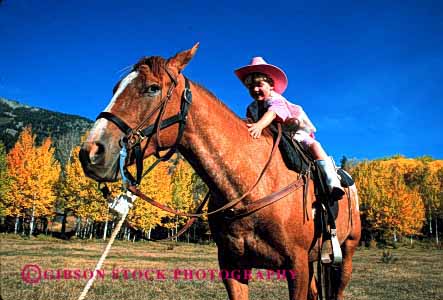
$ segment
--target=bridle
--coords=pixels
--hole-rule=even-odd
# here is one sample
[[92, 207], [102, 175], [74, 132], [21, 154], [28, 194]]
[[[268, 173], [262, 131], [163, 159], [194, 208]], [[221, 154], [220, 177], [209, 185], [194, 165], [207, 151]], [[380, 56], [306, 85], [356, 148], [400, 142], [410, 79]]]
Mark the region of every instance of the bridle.
[[[177, 77], [165, 66], [164, 68], [170, 79], [170, 84], [167, 92], [153, 111], [144, 118], [135, 128], [131, 128], [123, 119], [110, 112], [102, 112], [97, 116], [96, 120], [103, 118], [115, 124], [125, 135], [120, 141], [121, 148], [119, 162], [120, 160], [120, 171], [124, 186], [136, 186], [140, 184], [142, 178], [156, 166], [159, 162], [169, 160], [176, 151], [179, 144], [183, 136], [190, 104], [192, 103], [192, 94], [190, 87], [189, 80], [183, 76], [185, 80], [185, 87], [182, 94], [180, 107], [180, 111], [175, 115], [164, 120], [163, 119], [166, 106], [172, 96], [173, 91], [177, 87], [178, 81]], [[144, 139], [149, 139], [156, 134], [157, 140], [156, 155], [157, 161], [153, 163], [143, 175], [143, 153], [141, 143]], [[177, 136], [174, 144], [170, 146], [163, 146], [160, 139], [160, 131], [177, 123], [179, 124]], [[136, 178], [128, 171], [127, 166], [126, 159], [132, 150], [136, 166]], [[153, 124], [146, 126], [147, 122], [158, 112], [155, 122]], [[160, 151], [164, 151], [169, 151], [161, 157]]]

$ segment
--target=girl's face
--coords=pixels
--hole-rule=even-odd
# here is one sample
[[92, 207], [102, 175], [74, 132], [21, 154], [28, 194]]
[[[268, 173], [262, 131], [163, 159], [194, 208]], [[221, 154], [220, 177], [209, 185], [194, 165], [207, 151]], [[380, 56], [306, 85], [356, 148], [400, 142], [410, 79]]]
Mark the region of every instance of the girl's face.
[[261, 80], [261, 81], [254, 83], [253, 84], [249, 86], [249, 92], [252, 98], [253, 98], [257, 101], [263, 101], [269, 99], [273, 90], [273, 88], [268, 82]]

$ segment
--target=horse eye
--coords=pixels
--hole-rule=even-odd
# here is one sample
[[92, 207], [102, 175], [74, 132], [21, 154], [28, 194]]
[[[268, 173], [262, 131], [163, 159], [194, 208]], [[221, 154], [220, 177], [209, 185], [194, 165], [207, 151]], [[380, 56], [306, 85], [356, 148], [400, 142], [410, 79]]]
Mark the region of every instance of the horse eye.
[[161, 89], [159, 85], [153, 84], [144, 89], [144, 94], [148, 94], [147, 95], [152, 97], [158, 95]]

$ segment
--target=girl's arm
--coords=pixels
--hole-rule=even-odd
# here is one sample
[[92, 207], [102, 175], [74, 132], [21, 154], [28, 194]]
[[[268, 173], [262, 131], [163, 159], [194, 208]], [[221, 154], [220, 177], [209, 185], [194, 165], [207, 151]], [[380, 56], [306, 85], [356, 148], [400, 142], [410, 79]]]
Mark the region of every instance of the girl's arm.
[[276, 117], [276, 113], [268, 110], [257, 123], [248, 123], [247, 126], [249, 127], [248, 130], [253, 138], [259, 138], [261, 135], [262, 130], [272, 123], [272, 122]]

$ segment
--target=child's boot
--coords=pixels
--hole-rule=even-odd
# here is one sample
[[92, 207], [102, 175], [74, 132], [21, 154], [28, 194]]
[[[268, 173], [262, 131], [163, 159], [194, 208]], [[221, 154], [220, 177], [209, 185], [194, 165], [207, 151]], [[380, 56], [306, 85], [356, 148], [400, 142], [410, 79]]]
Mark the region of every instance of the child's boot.
[[326, 183], [328, 187], [331, 196], [333, 200], [337, 200], [341, 199], [344, 194], [344, 190], [341, 186], [338, 176], [336, 172], [334, 164], [333, 164], [331, 159], [328, 157], [327, 159], [323, 160], [316, 160], [316, 162], [317, 166], [321, 169], [326, 178]]

